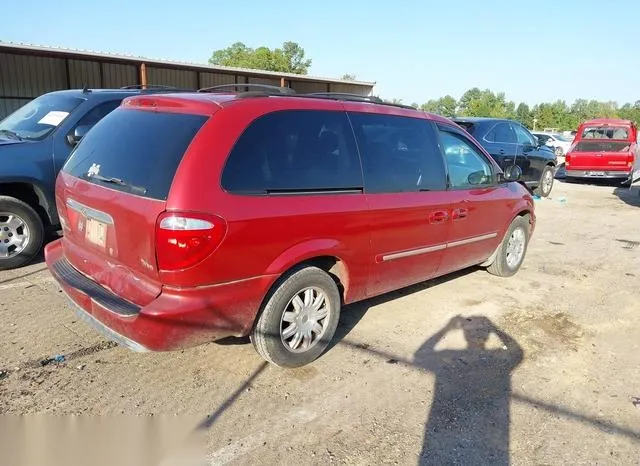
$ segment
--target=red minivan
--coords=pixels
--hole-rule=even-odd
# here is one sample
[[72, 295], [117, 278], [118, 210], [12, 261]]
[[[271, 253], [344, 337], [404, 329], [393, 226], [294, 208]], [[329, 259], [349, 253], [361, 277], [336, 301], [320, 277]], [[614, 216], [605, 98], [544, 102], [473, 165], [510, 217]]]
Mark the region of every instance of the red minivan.
[[635, 160], [639, 156], [637, 140], [637, 129], [633, 121], [616, 119], [596, 119], [581, 124], [571, 147], [565, 158], [566, 175], [570, 178], [598, 178], [617, 179], [621, 181], [627, 181], [631, 176]]
[[82, 318], [116, 341], [135, 350], [171, 350], [231, 336], [250, 336], [255, 348], [268, 362], [293, 368], [314, 361], [326, 348], [335, 331], [342, 306], [480, 263], [499, 276], [512, 276], [521, 266], [535, 223], [532, 195], [517, 181], [519, 168], [503, 172], [466, 132], [448, 120], [374, 99], [340, 94], [290, 95], [266, 86], [257, 92], [221, 92], [131, 97], [95, 126], [75, 149], [57, 179], [56, 198], [65, 237], [46, 247], [46, 263]]

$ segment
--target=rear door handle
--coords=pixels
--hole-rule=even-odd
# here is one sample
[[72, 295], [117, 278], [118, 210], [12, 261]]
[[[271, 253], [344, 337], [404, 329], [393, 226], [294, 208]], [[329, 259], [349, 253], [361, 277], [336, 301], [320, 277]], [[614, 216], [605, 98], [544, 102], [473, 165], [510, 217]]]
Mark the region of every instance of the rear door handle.
[[500, 149], [499, 152], [500, 155], [504, 155], [505, 153], [504, 149]]
[[449, 213], [446, 211], [434, 211], [436, 212], [432, 212], [429, 216], [429, 222], [432, 224], [438, 224], [446, 222], [449, 218]]
[[452, 211], [452, 218], [453, 220], [466, 218], [468, 214], [468, 209], [464, 208], [457, 208]]

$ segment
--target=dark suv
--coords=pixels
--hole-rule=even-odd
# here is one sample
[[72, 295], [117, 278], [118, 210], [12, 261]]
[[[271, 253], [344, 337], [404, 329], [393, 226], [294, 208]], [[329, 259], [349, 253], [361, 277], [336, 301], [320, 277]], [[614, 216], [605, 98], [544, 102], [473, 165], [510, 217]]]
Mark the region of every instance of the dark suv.
[[113, 90], [70, 90], [53, 92], [43, 95], [28, 103], [0, 122], [0, 270], [18, 267], [29, 262], [41, 249], [45, 232], [59, 229], [58, 215], [55, 208], [54, 189], [56, 175], [77, 143], [96, 122], [120, 105], [123, 98], [143, 93], [158, 92], [163, 88], [155, 88], [151, 90], [141, 90], [137, 85], [128, 88]]
[[366, 98], [341, 95], [288, 95], [278, 91], [228, 92], [221, 92], [131, 97], [94, 127], [77, 147], [59, 174], [55, 197], [65, 236], [44, 248], [48, 267], [74, 304], [80, 316], [112, 339], [135, 350], [172, 350], [229, 336], [250, 335], [256, 350], [267, 360], [280, 366], [300, 366], [317, 358], [332, 340], [342, 306], [480, 263], [496, 276], [513, 276], [521, 266], [535, 222], [533, 199], [525, 187], [514, 181], [520, 174], [517, 166], [503, 172], [485, 151], [460, 128], [444, 118]]
[[456, 123], [463, 127], [477, 140], [503, 169], [514, 164], [518, 165], [523, 173], [522, 179], [530, 188], [535, 189], [540, 196], [547, 197], [552, 190], [557, 162], [556, 156], [552, 149], [543, 144], [522, 125], [516, 121], [506, 119], [461, 117], [453, 119]]

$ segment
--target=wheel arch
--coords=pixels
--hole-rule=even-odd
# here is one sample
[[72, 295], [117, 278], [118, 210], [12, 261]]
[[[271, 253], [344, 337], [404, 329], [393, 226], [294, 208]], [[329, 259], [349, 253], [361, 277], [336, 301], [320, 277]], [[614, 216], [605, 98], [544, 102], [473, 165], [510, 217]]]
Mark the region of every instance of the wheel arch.
[[50, 227], [57, 224], [58, 219], [55, 205], [50, 202], [44, 190], [35, 180], [14, 179], [0, 181], [0, 195], [13, 197], [26, 203], [34, 209], [40, 217], [45, 227]]
[[514, 211], [514, 215], [510, 219], [508, 223], [503, 227], [502, 231], [503, 231], [501, 239], [498, 245], [494, 251], [488, 259], [479, 265], [482, 267], [487, 267], [491, 265], [494, 261], [506, 234], [507, 234], [510, 225], [518, 218], [526, 218], [528, 221], [530, 227], [529, 232], [529, 237], [533, 232], [535, 224], [535, 218], [533, 214], [533, 209], [528, 207], [522, 207]]
[[[275, 275], [282, 277], [287, 276], [293, 270], [305, 266], [315, 266], [326, 272], [334, 278], [339, 288], [343, 302], [349, 302], [351, 294], [350, 268], [347, 260], [348, 250], [344, 244], [334, 239], [316, 239], [296, 244], [278, 256], [267, 268], [266, 274]], [[279, 278], [272, 286], [267, 296], [280, 281]]]

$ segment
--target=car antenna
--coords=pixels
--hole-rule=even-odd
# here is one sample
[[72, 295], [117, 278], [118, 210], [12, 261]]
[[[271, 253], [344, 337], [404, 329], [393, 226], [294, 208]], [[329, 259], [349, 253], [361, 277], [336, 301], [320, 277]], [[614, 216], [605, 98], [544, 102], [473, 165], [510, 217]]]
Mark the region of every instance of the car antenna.
[[81, 92], [86, 93], [87, 93], [91, 92], [86, 83], [83, 86], [83, 91]]

